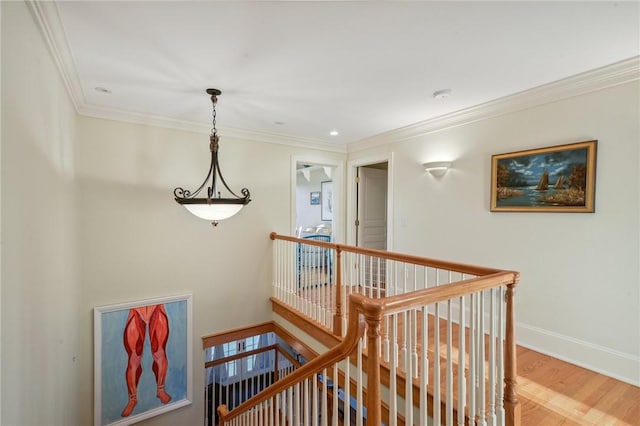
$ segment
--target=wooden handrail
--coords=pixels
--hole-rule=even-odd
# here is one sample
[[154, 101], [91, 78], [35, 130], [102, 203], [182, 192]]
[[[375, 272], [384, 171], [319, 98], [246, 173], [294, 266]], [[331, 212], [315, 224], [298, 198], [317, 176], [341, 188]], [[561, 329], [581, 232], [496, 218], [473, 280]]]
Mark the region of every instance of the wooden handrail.
[[274, 327], [272, 322], [266, 322], [264, 323], [242, 327], [213, 334], [206, 335], [202, 337], [203, 350], [220, 344], [268, 333], [270, 332], [274, 332]]
[[221, 344], [242, 339], [272, 332], [280, 338], [295, 351], [301, 354], [305, 359], [309, 360], [319, 356], [316, 352], [308, 346], [298, 340], [289, 332], [273, 321], [237, 328], [221, 332], [205, 335], [202, 338], [203, 349], [205, 349]]
[[302, 365], [299, 361], [292, 356], [287, 352], [281, 348], [281, 346], [277, 344], [267, 346], [249, 351], [238, 353], [237, 354], [214, 360], [206, 362], [204, 366], [206, 368], [214, 367], [221, 364], [250, 356], [255, 355], [273, 350], [283, 355], [289, 361], [298, 368]]
[[365, 306], [365, 310], [380, 310], [386, 314], [390, 314], [402, 311], [414, 306], [423, 306], [429, 304], [445, 301], [462, 295], [469, 294], [496, 287], [503, 285], [513, 284], [517, 282], [519, 277], [519, 273], [511, 271], [502, 271], [487, 276], [479, 277], [448, 284], [444, 284], [437, 287], [432, 287], [403, 294], [379, 299], [367, 299]]
[[275, 351], [281, 354], [291, 363], [297, 368], [301, 366], [300, 362], [285, 351], [277, 344], [274, 345], [264, 346], [260, 348], [251, 350], [251, 351], [242, 352], [222, 358], [216, 359], [212, 361], [208, 361], [204, 363], [204, 368], [214, 367], [217, 365], [224, 364], [225, 362], [229, 362], [248, 357], [248, 356], [255, 355], [271, 351]]
[[354, 246], [341, 244], [332, 243], [277, 234], [276, 232], [271, 232], [269, 237], [273, 240], [281, 240], [316, 246], [353, 253], [383, 258], [387, 260], [391, 260], [423, 266], [449, 270], [460, 273], [482, 276], [501, 272], [501, 270], [493, 268], [435, 259], [412, 255]]
[[267, 346], [248, 351], [242, 352], [222, 358], [206, 362], [205, 364], [205, 368], [213, 367], [221, 364], [250, 356], [255, 355], [273, 350], [277, 350], [278, 346], [277, 344]]
[[324, 354], [302, 366], [293, 373], [280, 380], [273, 385], [249, 399], [225, 414], [220, 412], [220, 424], [222, 425], [236, 416], [261, 403], [272, 398], [284, 390], [299, 382], [305, 378], [309, 377], [331, 366], [350, 355], [357, 347], [358, 342], [364, 333], [365, 327], [365, 323], [360, 314], [359, 309], [363, 304], [364, 297], [360, 295], [354, 294], [349, 296], [349, 301], [352, 314], [349, 315], [350, 323], [348, 329], [347, 334], [342, 342]]

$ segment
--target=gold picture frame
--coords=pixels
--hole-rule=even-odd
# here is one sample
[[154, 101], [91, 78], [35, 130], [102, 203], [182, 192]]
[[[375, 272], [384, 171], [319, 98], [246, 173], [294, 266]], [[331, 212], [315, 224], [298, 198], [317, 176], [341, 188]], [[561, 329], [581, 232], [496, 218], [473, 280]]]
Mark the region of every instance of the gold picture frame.
[[595, 180], [597, 140], [581, 142], [508, 153], [492, 155], [491, 192], [490, 209], [494, 212], [567, 212], [592, 213], [595, 211]]

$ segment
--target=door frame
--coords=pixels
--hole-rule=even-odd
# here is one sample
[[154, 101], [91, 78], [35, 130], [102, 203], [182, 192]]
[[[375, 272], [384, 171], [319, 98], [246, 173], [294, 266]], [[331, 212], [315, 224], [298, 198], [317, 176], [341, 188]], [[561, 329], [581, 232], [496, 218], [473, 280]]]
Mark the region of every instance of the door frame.
[[387, 171], [387, 251], [392, 251], [393, 247], [393, 192], [394, 188], [393, 183], [393, 166], [394, 152], [388, 152], [352, 160], [348, 162], [347, 171], [347, 211], [346, 230], [347, 244], [351, 245], [355, 245], [356, 239], [356, 232], [355, 225], [357, 206], [356, 177], [358, 168], [369, 165], [386, 162], [388, 166]]
[[319, 155], [291, 155], [291, 193], [290, 197], [291, 203], [290, 230], [290, 235], [295, 236], [296, 227], [297, 199], [296, 189], [297, 181], [297, 164], [300, 162], [313, 165], [322, 166], [327, 166], [335, 168], [331, 178], [333, 182], [333, 199], [332, 242], [339, 243], [344, 241], [344, 223], [343, 219], [344, 215], [344, 161], [327, 156]]

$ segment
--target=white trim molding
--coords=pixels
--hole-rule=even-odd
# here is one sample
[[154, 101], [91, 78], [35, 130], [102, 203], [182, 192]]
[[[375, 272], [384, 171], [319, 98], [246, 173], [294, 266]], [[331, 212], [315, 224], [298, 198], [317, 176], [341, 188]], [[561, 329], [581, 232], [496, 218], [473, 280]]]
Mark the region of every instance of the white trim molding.
[[345, 225], [343, 221], [344, 213], [344, 166], [344, 160], [316, 154], [309, 154], [307, 155], [292, 155], [290, 165], [291, 170], [290, 197], [290, 204], [291, 208], [290, 219], [290, 229], [291, 235], [295, 235], [297, 215], [297, 195], [296, 191], [297, 181], [297, 164], [302, 163], [311, 164], [317, 166], [334, 168], [331, 179], [334, 183], [333, 187], [334, 193], [334, 213], [332, 222], [333, 236], [333, 243], [342, 243], [344, 240], [344, 231]]
[[[208, 134], [211, 129], [211, 123], [200, 123], [191, 121], [175, 119], [170, 117], [155, 115], [145, 114], [93, 105], [82, 105], [77, 108], [78, 113], [83, 116], [131, 123], [199, 133]], [[304, 138], [297, 138], [281, 134], [262, 132], [232, 127], [218, 126], [221, 137], [227, 137], [250, 141], [262, 142], [324, 151], [345, 154], [346, 146], [332, 144], [319, 140]]]
[[[75, 64], [58, 11], [55, 1], [24, 0], [48, 47], [53, 59], [57, 66], [71, 101], [77, 113], [84, 116], [132, 123], [200, 133], [209, 132], [211, 123], [201, 123], [176, 119], [158, 115], [144, 114], [119, 109], [88, 104], [85, 98]], [[279, 134], [234, 128], [221, 128], [224, 132], [224, 136], [247, 140], [277, 144], [338, 153], [346, 153], [348, 147], [314, 139], [293, 137]]]
[[[640, 79], [640, 55], [616, 63], [475, 106], [423, 121], [344, 145], [333, 144], [314, 139], [300, 138], [245, 129], [232, 129], [233, 137], [249, 140], [342, 153], [349, 153], [394, 142], [413, 138], [438, 131], [572, 97]], [[55, 1], [24, 0], [42, 34], [63, 79], [71, 100], [78, 114], [87, 116], [188, 131], [202, 132], [204, 124], [178, 120], [167, 117], [150, 115], [87, 104], [84, 95], [73, 57], [71, 53]]]
[[84, 96], [76, 68], [59, 15], [55, 1], [47, 1], [25, 0], [26, 5], [38, 27], [48, 47], [69, 95], [71, 101], [76, 111], [80, 114], [81, 107], [85, 104]]
[[562, 360], [614, 378], [636, 386], [640, 386], [640, 356], [626, 353], [564, 335], [518, 322], [516, 328], [517, 344]]
[[394, 239], [393, 231], [394, 215], [394, 152], [387, 152], [376, 155], [350, 160], [347, 165], [347, 180], [346, 178], [347, 189], [346, 193], [347, 199], [346, 243], [352, 245], [356, 245], [356, 233], [354, 224], [356, 219], [356, 182], [357, 168], [363, 166], [386, 162], [388, 167], [387, 174], [387, 251], [392, 251]]
[[387, 144], [414, 138], [446, 129], [519, 111], [619, 85], [640, 79], [640, 56], [637, 56], [600, 68], [586, 72], [491, 101], [475, 106], [413, 124], [349, 144], [348, 151], [350, 153]]

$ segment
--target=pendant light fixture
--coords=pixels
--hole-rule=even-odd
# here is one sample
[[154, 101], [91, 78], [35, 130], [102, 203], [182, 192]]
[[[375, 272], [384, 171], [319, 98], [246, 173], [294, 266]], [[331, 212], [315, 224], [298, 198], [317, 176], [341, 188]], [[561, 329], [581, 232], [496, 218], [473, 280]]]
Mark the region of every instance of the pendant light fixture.
[[[217, 98], [222, 92], [217, 89], [207, 89], [206, 92], [210, 95], [213, 107], [212, 120], [213, 125], [210, 136], [210, 144], [211, 160], [207, 176], [199, 188], [192, 193], [191, 191], [178, 187], [174, 189], [175, 201], [182, 205], [193, 214], [201, 218], [212, 221], [212, 225], [216, 227], [220, 220], [226, 219], [234, 215], [240, 211], [244, 205], [248, 204], [251, 200], [249, 191], [246, 187], [241, 190], [242, 197], [235, 194], [229, 187], [225, 181], [220, 169], [218, 156], [219, 146], [219, 138], [217, 134], [216, 123], [216, 110]], [[220, 182], [232, 197], [225, 198], [221, 197], [219, 186]], [[209, 181], [211, 185], [207, 187], [207, 192], [206, 196], [198, 197], [199, 194], [207, 184]]]

